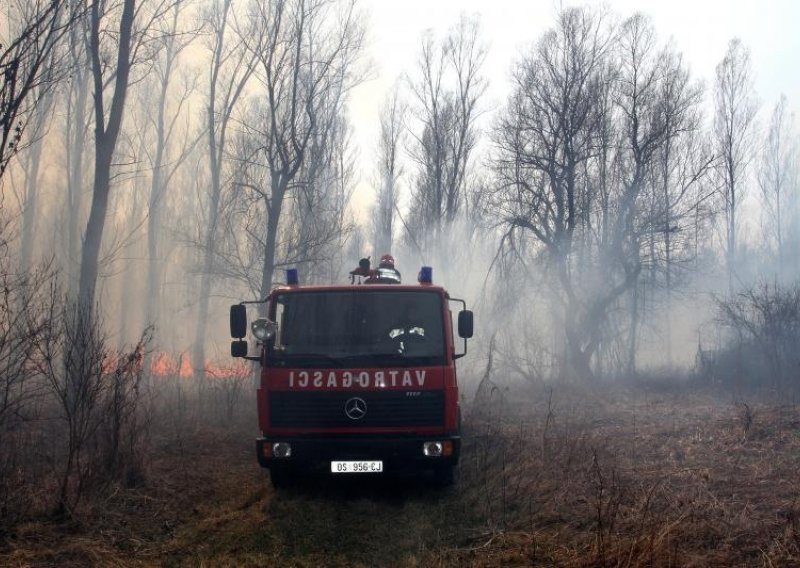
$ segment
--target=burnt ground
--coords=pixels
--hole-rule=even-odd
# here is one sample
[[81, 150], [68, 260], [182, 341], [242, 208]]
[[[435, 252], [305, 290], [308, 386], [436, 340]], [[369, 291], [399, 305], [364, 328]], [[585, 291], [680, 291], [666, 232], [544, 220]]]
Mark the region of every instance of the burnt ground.
[[237, 566], [462, 566], [555, 565], [559, 566], [718, 565], [788, 566], [800, 564], [800, 404], [791, 397], [720, 394], [684, 385], [652, 384], [591, 389], [566, 386], [520, 386], [466, 406], [465, 437], [459, 483], [453, 488], [437, 491], [425, 479], [308, 479], [293, 488], [275, 493], [255, 461], [251, 430], [246, 427], [196, 427], [175, 437], [154, 438], [145, 484], [135, 489], [114, 488], [90, 498], [72, 520], [57, 522], [39, 515], [20, 522], [0, 542], [0, 565]]

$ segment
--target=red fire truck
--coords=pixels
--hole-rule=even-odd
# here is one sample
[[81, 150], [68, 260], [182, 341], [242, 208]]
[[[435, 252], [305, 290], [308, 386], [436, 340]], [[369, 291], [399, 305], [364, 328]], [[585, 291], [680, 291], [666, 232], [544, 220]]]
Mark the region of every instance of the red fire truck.
[[[416, 285], [401, 285], [399, 272], [384, 261], [373, 271], [367, 258], [351, 273], [351, 285], [300, 286], [296, 269], [287, 270], [287, 285], [276, 288], [262, 302], [246, 302], [230, 307], [231, 355], [260, 362], [262, 369], [257, 393], [259, 426], [263, 436], [255, 442], [260, 466], [270, 469], [272, 483], [278, 488], [293, 481], [299, 473], [321, 469], [334, 475], [385, 474], [407, 470], [430, 470], [439, 485], [451, 484], [460, 449], [460, 416], [455, 361], [466, 353], [466, 339], [473, 335], [473, 315], [463, 300], [451, 298], [445, 289], [432, 283], [432, 269], [423, 266]], [[246, 307], [247, 303], [266, 303], [266, 316], [253, 321], [250, 328], [258, 346], [258, 355], [248, 354]], [[464, 339], [463, 348], [456, 352], [450, 303], [462, 304], [457, 319], [457, 334]]]

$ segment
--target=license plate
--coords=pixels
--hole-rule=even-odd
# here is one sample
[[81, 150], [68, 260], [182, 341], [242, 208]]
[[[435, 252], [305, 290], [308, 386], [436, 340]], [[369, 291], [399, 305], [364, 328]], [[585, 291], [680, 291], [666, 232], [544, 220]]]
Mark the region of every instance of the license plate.
[[331, 461], [331, 473], [379, 473], [383, 471], [383, 461]]

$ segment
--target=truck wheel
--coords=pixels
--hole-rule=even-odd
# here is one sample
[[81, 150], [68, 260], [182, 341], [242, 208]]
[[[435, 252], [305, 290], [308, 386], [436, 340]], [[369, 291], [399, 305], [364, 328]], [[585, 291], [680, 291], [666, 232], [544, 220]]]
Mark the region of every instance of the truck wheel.
[[455, 466], [451, 464], [449, 465], [439, 466], [434, 471], [434, 480], [436, 487], [443, 488], [448, 487], [453, 485], [455, 481]]
[[294, 482], [296, 478], [295, 473], [289, 468], [285, 466], [272, 466], [270, 469], [270, 480], [274, 489], [280, 489], [290, 487]]

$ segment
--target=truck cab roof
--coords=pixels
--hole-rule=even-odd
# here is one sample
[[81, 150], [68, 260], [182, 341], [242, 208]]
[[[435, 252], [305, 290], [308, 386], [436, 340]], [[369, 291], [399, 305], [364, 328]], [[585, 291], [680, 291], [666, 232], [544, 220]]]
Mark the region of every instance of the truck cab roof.
[[426, 284], [344, 284], [340, 285], [285, 285], [279, 286], [273, 289], [271, 294], [301, 292], [325, 292], [336, 291], [369, 292], [378, 291], [429, 292], [434, 291], [449, 296], [446, 290], [441, 286]]

